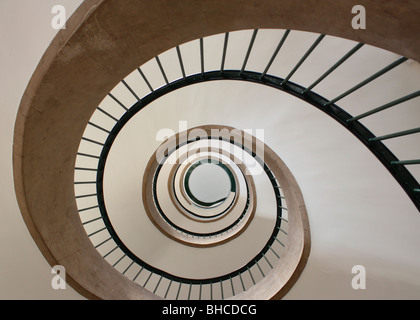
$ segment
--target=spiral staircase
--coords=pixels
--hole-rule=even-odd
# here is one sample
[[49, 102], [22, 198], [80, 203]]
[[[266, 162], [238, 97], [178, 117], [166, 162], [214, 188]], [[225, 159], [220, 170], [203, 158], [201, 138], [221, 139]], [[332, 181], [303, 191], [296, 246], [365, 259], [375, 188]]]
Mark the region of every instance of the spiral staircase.
[[[309, 257], [311, 242], [309, 217], [301, 187], [283, 157], [284, 141], [292, 139], [293, 123], [287, 123], [287, 107], [313, 108], [330, 117], [350, 133], [372, 153], [398, 183], [415, 207], [420, 210], [418, 122], [419, 71], [418, 63], [409, 58], [372, 45], [323, 33], [271, 27], [229, 29], [190, 39], [165, 48], [156, 42], [156, 56], [128, 45], [136, 54], [127, 59], [110, 40], [98, 36], [86, 46], [90, 48], [96, 40], [115, 51], [122, 64], [96, 64], [94, 56], [82, 57], [77, 53], [83, 46], [83, 35], [90, 34], [98, 27], [93, 22], [82, 26], [68, 40], [54, 63], [40, 79], [48, 79], [49, 70], [73, 63], [74, 59], [87, 59], [89, 65], [125, 75], [95, 84], [89, 81], [80, 84], [79, 89], [63, 84], [48, 101], [62, 105], [62, 114], [49, 113], [50, 123], [59, 116], [67, 119], [56, 132], [52, 125], [44, 132], [60, 134], [60, 140], [47, 144], [53, 147], [48, 154], [57, 154], [66, 164], [62, 170], [60, 162], [37, 168], [49, 178], [61, 181], [49, 186], [54, 202], [40, 201], [34, 208], [27, 199], [21, 201], [22, 212], [29, 209], [26, 222], [36, 225], [41, 235], [38, 244], [48, 260], [68, 266], [73, 286], [91, 298], [181, 299], [186, 300], [229, 299], [277, 299], [283, 297], [299, 279]], [[69, 22], [90, 21], [109, 14], [115, 3], [106, 1], [93, 5], [88, 1], [83, 4]], [[36, 216], [33, 212], [46, 208], [61, 214]], [[72, 70], [81, 77], [91, 78], [90, 71]], [[38, 182], [22, 174], [22, 180], [27, 186]], [[404, 108], [404, 121], [391, 121]], [[60, 130], [74, 128], [74, 135], [61, 135]], [[79, 94], [89, 108], [75, 107], [80, 98]], [[370, 65], [365, 71], [358, 68], [368, 61]], [[66, 204], [66, 209], [56, 207], [56, 201]], [[409, 73], [413, 80], [402, 81]], [[42, 93], [48, 97], [48, 84]], [[55, 224], [55, 232], [47, 228]], [[314, 128], [307, 128], [309, 136]]]

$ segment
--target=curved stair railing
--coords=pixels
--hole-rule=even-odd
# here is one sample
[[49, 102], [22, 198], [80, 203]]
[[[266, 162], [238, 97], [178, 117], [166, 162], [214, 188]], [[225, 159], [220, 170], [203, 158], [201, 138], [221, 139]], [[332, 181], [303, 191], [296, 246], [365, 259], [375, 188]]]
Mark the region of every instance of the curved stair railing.
[[[90, 239], [98, 250], [112, 242], [109, 250], [101, 253], [104, 259], [114, 256], [110, 263], [122, 273], [148, 290], [163, 298], [178, 299], [209, 299], [234, 297], [256, 284], [259, 280], [264, 278], [282, 256], [285, 241], [287, 241], [287, 202], [272, 168], [263, 161], [259, 162], [272, 183], [272, 189], [277, 200], [277, 218], [271, 235], [262, 249], [247, 263], [229, 273], [209, 278], [199, 279], [177, 276], [148, 264], [127, 248], [114, 229], [108, 217], [103, 189], [103, 178], [107, 157], [114, 141], [126, 123], [144, 108], [157, 99], [171, 92], [190, 85], [211, 81], [233, 80], [250, 82], [271, 87], [290, 94], [312, 105], [334, 119], [359, 139], [379, 160], [388, 170], [405, 191], [416, 207], [420, 210], [420, 184], [407, 167], [420, 164], [420, 159], [399, 159], [383, 141], [420, 133], [420, 127], [412, 128], [378, 136], [361, 122], [361, 120], [399, 106], [418, 97], [420, 90], [397, 97], [393, 100], [377, 106], [358, 115], [353, 115], [339, 106], [340, 101], [408, 61], [406, 57], [399, 58], [333, 98], [326, 98], [316, 93], [314, 89], [345, 63], [349, 63], [356, 52], [363, 50], [364, 43], [357, 43], [311, 84], [304, 86], [293, 82], [293, 77], [297, 71], [302, 69], [309, 56], [317, 50], [327, 36], [322, 34], [317, 36], [289, 73], [278, 75], [270, 74], [270, 69], [287, 41], [290, 34], [299, 31], [283, 30], [274, 51], [264, 69], [257, 71], [247, 70], [248, 61], [252, 54], [259, 30], [249, 30], [249, 41], [241, 69], [229, 69], [226, 60], [229, 49], [229, 41], [231, 33], [224, 34], [222, 49], [220, 53], [220, 68], [216, 70], [206, 70], [205, 46], [207, 38], [197, 39], [199, 49], [197, 53], [200, 66], [199, 72], [189, 73], [188, 62], [185, 58], [184, 45], [180, 45], [170, 50], [177, 59], [179, 74], [177, 79], [172, 80], [168, 77], [165, 64], [158, 55], [154, 59], [162, 77], [162, 86], [153, 87], [142, 65], [133, 72], [150, 90], [143, 95], [124, 78], [117, 87], [124, 88], [137, 101], [132, 105], [123, 104], [116, 94], [110, 92], [108, 96], [114, 103], [113, 109], [106, 109], [103, 105], [99, 105], [88, 126], [103, 133], [103, 140], [99, 141], [89, 136], [87, 130], [83, 136], [77, 159], [90, 165], [83, 166], [76, 164], [75, 173], [75, 183], [76, 197], [82, 222], [85, 228], [99, 222], [97, 229], [87, 231]], [[108, 119], [103, 123], [94, 122], [95, 113]], [[81, 201], [88, 198], [95, 202], [87, 206]], [[212, 236], [219, 237], [224, 232], [215, 232]], [[87, 212], [91, 212], [90, 219], [82, 216]], [[188, 235], [200, 238], [199, 234], [192, 233]]]

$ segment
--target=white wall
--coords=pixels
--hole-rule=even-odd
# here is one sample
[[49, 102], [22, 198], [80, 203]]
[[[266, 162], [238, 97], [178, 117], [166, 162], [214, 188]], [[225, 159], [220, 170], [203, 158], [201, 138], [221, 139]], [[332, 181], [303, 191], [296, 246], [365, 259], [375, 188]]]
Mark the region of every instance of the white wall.
[[[52, 277], [51, 268], [42, 255], [29, 233], [24, 223], [17, 204], [13, 186], [12, 155], [13, 133], [16, 114], [22, 96], [29, 80], [44, 52], [57, 31], [52, 28], [51, 21], [54, 16], [51, 12], [52, 7], [59, 3], [54, 0], [29, 1], [25, 0], [0, 0], [0, 7], [0, 109], [0, 187], [2, 191], [0, 195], [0, 212], [2, 221], [0, 225], [0, 299], [79, 299], [84, 298], [67, 285], [67, 290], [54, 290], [51, 286]], [[82, 1], [68, 0], [60, 0], [60, 4], [66, 5], [68, 16]]]

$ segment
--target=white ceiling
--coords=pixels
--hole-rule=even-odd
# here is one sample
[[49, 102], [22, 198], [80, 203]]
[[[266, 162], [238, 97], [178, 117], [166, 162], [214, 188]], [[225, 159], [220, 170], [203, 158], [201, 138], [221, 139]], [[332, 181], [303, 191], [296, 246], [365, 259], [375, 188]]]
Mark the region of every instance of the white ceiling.
[[[141, 134], [155, 136], [157, 129], [163, 127], [178, 130], [178, 120], [188, 120], [191, 126], [204, 123], [222, 123], [242, 128], [263, 128], [265, 141], [287, 164], [301, 187], [310, 219], [312, 246], [308, 263], [299, 280], [285, 299], [420, 299], [420, 257], [418, 249], [420, 245], [420, 215], [405, 193], [381, 164], [356, 138], [327, 116], [302, 101], [270, 88], [246, 83], [229, 82], [223, 83], [216, 82], [184, 88], [160, 99], [137, 117], [131, 128], [145, 128]], [[64, 290], [53, 290], [51, 269], [29, 235], [18, 208], [13, 189], [12, 158], [13, 127], [20, 100], [30, 77], [43, 53], [56, 32], [51, 26], [51, 9], [57, 1], [0, 0], [0, 68], [1, 130], [0, 141], [1, 211], [3, 222], [0, 226], [0, 299], [84, 299], [70, 287]], [[411, 61], [380, 80], [377, 84], [367, 86], [339, 103], [354, 115], [416, 90], [420, 79], [420, 66]], [[321, 95], [332, 98], [397, 58], [394, 54], [366, 46], [354, 56], [354, 64], [341, 67], [342, 73], [335, 74], [315, 88]], [[329, 37], [320, 47], [319, 54], [314, 53], [291, 80], [306, 86], [352, 47], [355, 43]], [[372, 117], [363, 122], [378, 135], [418, 126], [420, 114], [417, 104], [413, 100], [401, 109], [389, 111], [386, 117]], [[285, 75], [315, 38], [308, 33], [295, 33], [292, 38], [290, 50], [285, 50], [269, 72]], [[280, 31], [265, 30], [257, 39], [247, 67], [253, 70], [263, 70], [276, 44], [273, 40]], [[418, 137], [405, 138], [404, 143], [387, 142], [401, 159], [416, 159], [420, 153]], [[362, 265], [366, 267], [367, 290], [354, 290], [351, 285], [352, 275], [351, 270], [354, 265]], [[250, 37], [245, 31], [231, 37], [230, 44], [238, 50], [248, 44], [240, 39]], [[123, 161], [127, 152], [140, 158], [136, 150], [144, 150], [144, 143], [136, 139], [138, 149], [121, 152], [115, 161]], [[82, 1], [67, 0], [60, 3], [66, 7], [68, 17]], [[221, 52], [222, 35], [213, 38], [207, 48]], [[219, 59], [208, 60], [208, 68], [220, 68]], [[227, 65], [235, 66], [238, 62], [228, 56]], [[330, 48], [328, 55], [321, 53]], [[279, 63], [283, 59], [291, 64]], [[413, 171], [420, 179], [419, 171]], [[141, 161], [148, 161], [149, 155]], [[130, 226], [119, 225], [124, 229]]]

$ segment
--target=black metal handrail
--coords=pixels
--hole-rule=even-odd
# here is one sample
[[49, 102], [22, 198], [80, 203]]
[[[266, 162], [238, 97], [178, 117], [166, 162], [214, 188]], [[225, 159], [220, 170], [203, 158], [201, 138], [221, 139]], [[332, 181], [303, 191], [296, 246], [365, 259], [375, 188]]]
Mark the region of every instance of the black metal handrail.
[[[245, 207], [240, 216], [230, 225], [214, 232], [202, 233], [193, 232], [186, 229], [178, 226], [171, 221], [165, 214], [161, 208], [156, 193], [156, 180], [159, 174], [159, 172], [163, 164], [163, 162], [158, 165], [158, 166], [154, 175], [153, 184], [153, 196], [157, 210], [163, 218], [171, 227], [180, 232], [184, 234], [190, 235], [195, 237], [202, 238], [213, 237], [227, 232], [237, 226], [240, 221], [244, 218], [248, 211], [249, 207], [250, 198], [249, 193], [249, 187], [245, 181], [246, 185], [247, 199]], [[169, 157], [171, 153], [172, 153], [182, 146], [192, 142], [196, 142], [195, 138], [194, 140], [187, 140], [185, 143], [179, 144], [176, 147], [169, 151], [165, 158]], [[214, 137], [210, 136], [205, 139], [216, 139], [226, 141], [236, 145], [239, 145], [235, 140], [220, 139], [220, 137]], [[250, 154], [253, 154], [251, 150], [242, 145], [240, 145], [241, 148]], [[261, 162], [261, 159], [257, 158], [257, 161]], [[281, 215], [281, 211], [277, 214]]]
[[[226, 69], [225, 60], [228, 47], [229, 33], [225, 33], [220, 70], [206, 71], [204, 67], [205, 63], [204, 50], [204, 38], [198, 39], [200, 47], [200, 62], [201, 72], [187, 76], [185, 69], [185, 63], [179, 46], [175, 47], [182, 77], [172, 82], [168, 81], [164, 67], [159, 58], [155, 58], [166, 84], [157, 89], [153, 88], [141, 68], [136, 68], [151, 92], [140, 99], [133, 89], [125, 81], [121, 82], [138, 101], [132, 106], [128, 107], [123, 104], [114, 96], [108, 95], [124, 109], [124, 115], [118, 118], [98, 107], [98, 111], [115, 121], [114, 127], [110, 130], [90, 121], [88, 124], [108, 134], [106, 141], [102, 143], [86, 137], [81, 138], [86, 142], [101, 146], [101, 155], [79, 152], [79, 156], [92, 158], [98, 160], [98, 169], [77, 167], [76, 170], [97, 170], [97, 176], [96, 181], [76, 181], [75, 184], [95, 184], [97, 189], [93, 192], [75, 196], [79, 199], [86, 197], [97, 197], [98, 205], [81, 209], [79, 212], [99, 208], [101, 216], [84, 223], [103, 219], [105, 227], [90, 233], [89, 237], [107, 229], [111, 237], [96, 245], [99, 247], [104, 243], [113, 239], [117, 246], [124, 254], [122, 258], [127, 257], [133, 260], [124, 273], [135, 263], [142, 267], [134, 279], [145, 269], [171, 280], [165, 299], [173, 282], [178, 282], [179, 287], [178, 294], [182, 284], [189, 285], [199, 285], [201, 294], [201, 286], [205, 284], [213, 284], [223, 281], [232, 281], [232, 277], [240, 277], [245, 272], [250, 272], [251, 267], [257, 265], [261, 259], [267, 259], [265, 255], [277, 239], [277, 234], [280, 229], [281, 215], [282, 203], [278, 203], [279, 217], [274, 231], [266, 245], [250, 262], [241, 268], [223, 276], [209, 279], [188, 279], [169, 274], [145, 263], [131, 252], [118, 237], [108, 217], [103, 196], [103, 177], [107, 156], [116, 137], [124, 125], [137, 113], [152, 102], [161, 97], [180, 88], [199, 83], [213, 81], [233, 80], [250, 82], [271, 87], [290, 94], [312, 105], [334, 119], [355, 136], [371, 151], [388, 170], [405, 191], [419, 211], [420, 209], [420, 186], [418, 182], [405, 166], [420, 164], [420, 160], [400, 160], [388, 149], [382, 141], [388, 139], [414, 134], [420, 132], [420, 128], [410, 129], [377, 137], [366, 127], [359, 120], [420, 96], [420, 91], [409, 94], [359, 115], [353, 116], [338, 106], [337, 102], [405, 62], [408, 58], [402, 57], [332, 99], [323, 98], [312, 90], [345, 62], [356, 52], [364, 46], [361, 42], [357, 44], [314, 82], [306, 88], [291, 81], [294, 74], [324, 38], [326, 35], [319, 35], [315, 41], [304, 54], [289, 74], [283, 78], [268, 74], [269, 70], [291, 31], [286, 29], [263, 72], [247, 71], [246, 66], [259, 30], [254, 30], [246, 54], [241, 70], [232, 70]], [[275, 182], [273, 189], [279, 201], [283, 198], [279, 191], [280, 186]], [[271, 170], [264, 165], [266, 175], [272, 175]], [[232, 292], [236, 291], [232, 284]]]

